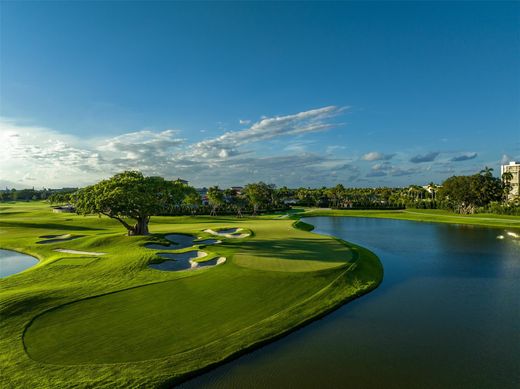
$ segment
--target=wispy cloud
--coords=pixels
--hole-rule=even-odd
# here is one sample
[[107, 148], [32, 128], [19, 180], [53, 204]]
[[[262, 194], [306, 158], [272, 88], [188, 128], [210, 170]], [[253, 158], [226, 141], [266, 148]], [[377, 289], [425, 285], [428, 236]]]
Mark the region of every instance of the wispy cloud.
[[[171, 177], [183, 176], [195, 182], [227, 184], [245, 180], [252, 176], [267, 180], [288, 181], [287, 170], [299, 176], [290, 179], [295, 182], [312, 172], [312, 178], [329, 176], [332, 170], [342, 165], [345, 161], [306, 152], [302, 147], [284, 150], [290, 155], [281, 156], [271, 153], [272, 157], [258, 156], [254, 144], [278, 138], [289, 137], [293, 144], [303, 146], [306, 141], [298, 138], [306, 134], [327, 130], [339, 125], [332, 120], [345, 108], [330, 106], [285, 116], [265, 117], [243, 130], [226, 132], [220, 136], [191, 144], [180, 136], [180, 132], [176, 130], [153, 131], [148, 129], [110, 137], [84, 139], [45, 128], [20, 125], [13, 121], [0, 119], [0, 178], [23, 185], [85, 185], [125, 169], [140, 169], [143, 173]], [[293, 142], [292, 138], [299, 139]]]
[[414, 163], [418, 163], [431, 162], [435, 160], [440, 153], [438, 152], [432, 152], [422, 155], [417, 155], [411, 158], [410, 161], [410, 162]]
[[377, 163], [371, 166], [371, 171], [366, 174], [366, 177], [376, 177], [391, 176], [395, 177], [406, 176], [416, 174], [420, 171], [417, 167], [404, 167], [396, 166], [386, 160], [385, 162]]
[[301, 135], [307, 133], [329, 130], [339, 124], [328, 121], [339, 114], [346, 109], [334, 106], [323, 107], [290, 115], [264, 118], [246, 129], [238, 131], [229, 131], [218, 137], [201, 141], [190, 146], [188, 150], [184, 153], [184, 157], [211, 159], [220, 158], [226, 158], [240, 154], [239, 147], [257, 142], [271, 139], [276, 137]]
[[374, 151], [363, 155], [360, 159], [367, 161], [375, 161], [382, 160], [386, 161], [391, 159], [396, 155], [394, 154], [385, 154], [380, 152]]

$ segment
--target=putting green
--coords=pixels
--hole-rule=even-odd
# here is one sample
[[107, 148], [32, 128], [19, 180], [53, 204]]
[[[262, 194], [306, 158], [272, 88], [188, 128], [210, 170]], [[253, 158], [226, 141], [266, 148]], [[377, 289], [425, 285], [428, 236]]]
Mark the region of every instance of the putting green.
[[240, 246], [240, 250], [235, 254], [234, 262], [240, 266], [257, 270], [292, 272], [307, 272], [342, 267], [346, 265], [347, 261], [352, 260], [352, 254], [351, 250], [332, 239], [316, 236], [304, 239], [296, 238], [283, 240], [276, 242], [253, 240]]

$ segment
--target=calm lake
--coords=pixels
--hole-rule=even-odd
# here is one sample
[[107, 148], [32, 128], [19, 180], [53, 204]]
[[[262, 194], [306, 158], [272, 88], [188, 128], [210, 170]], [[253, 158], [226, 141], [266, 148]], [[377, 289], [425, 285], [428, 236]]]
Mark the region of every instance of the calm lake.
[[379, 219], [317, 217], [304, 220], [316, 226], [315, 232], [333, 235], [369, 248], [379, 256], [385, 269], [384, 281], [377, 290], [350, 303], [321, 319], [277, 341], [185, 383], [183, 388], [318, 388], [520, 388], [520, 239], [507, 234], [508, 230], [466, 226]]
[[28, 268], [37, 264], [38, 260], [31, 256], [8, 250], [4, 250], [0, 249], [0, 278], [2, 278], [13, 274], [18, 273]]

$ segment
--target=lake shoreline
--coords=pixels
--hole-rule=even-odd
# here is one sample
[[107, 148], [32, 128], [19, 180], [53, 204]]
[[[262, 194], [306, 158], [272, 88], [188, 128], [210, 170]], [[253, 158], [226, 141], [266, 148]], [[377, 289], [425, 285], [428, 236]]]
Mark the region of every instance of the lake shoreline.
[[304, 212], [292, 214], [292, 217], [299, 220], [301, 218], [327, 216], [334, 217], [359, 217], [385, 219], [406, 220], [420, 222], [424, 222], [452, 224], [498, 228], [511, 228], [516, 230], [520, 230], [520, 217], [508, 215], [482, 214], [462, 215], [440, 210], [418, 210], [420, 209], [400, 210], [342, 210], [326, 208], [304, 208]]

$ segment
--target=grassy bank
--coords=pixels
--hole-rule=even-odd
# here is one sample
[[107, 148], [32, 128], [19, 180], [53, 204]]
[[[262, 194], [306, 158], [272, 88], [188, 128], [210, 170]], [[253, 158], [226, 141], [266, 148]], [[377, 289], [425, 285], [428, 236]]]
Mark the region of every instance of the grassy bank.
[[[46, 203], [0, 204], [0, 248], [19, 251], [38, 257], [39, 264], [21, 273], [0, 279], [0, 386], [5, 387], [156, 387], [177, 382], [195, 373], [284, 334], [299, 326], [376, 287], [382, 279], [382, 267], [376, 256], [363, 248], [329, 237], [308, 232], [309, 226], [303, 223], [293, 226], [294, 220], [277, 216], [239, 219], [232, 217], [154, 217], [150, 228], [153, 235], [146, 237], [126, 237], [119, 224], [105, 218], [52, 213]], [[153, 242], [167, 245], [164, 234], [182, 233], [204, 238], [214, 238], [203, 230], [238, 227], [251, 231], [251, 236], [240, 239], [222, 238], [222, 244], [197, 247], [209, 254], [208, 258], [223, 256], [228, 259], [224, 264], [202, 270], [170, 272], [151, 269], [147, 264], [158, 261], [158, 251], [146, 248], [144, 244]], [[59, 249], [106, 253], [100, 256], [71, 254], [53, 251]], [[48, 235], [67, 235], [64, 241], [49, 241]]]
[[361, 217], [380, 218], [385, 218], [426, 222], [474, 225], [490, 227], [520, 229], [520, 217], [507, 215], [485, 214], [462, 215], [442, 210], [407, 209], [405, 210], [336, 210], [320, 208], [305, 208], [299, 213], [297, 217], [324, 216]]

